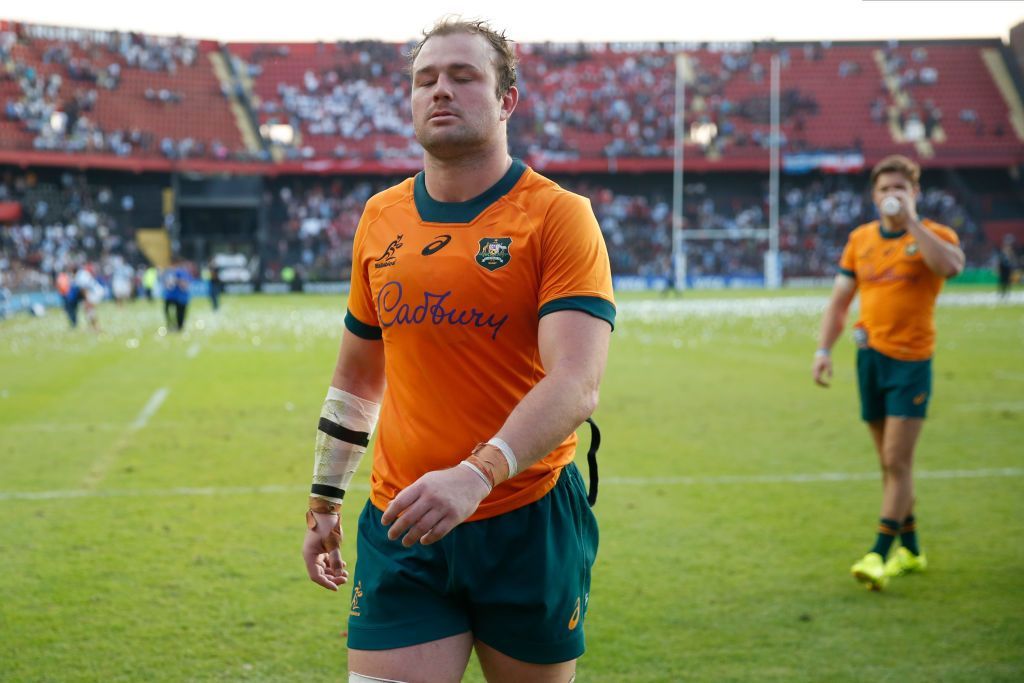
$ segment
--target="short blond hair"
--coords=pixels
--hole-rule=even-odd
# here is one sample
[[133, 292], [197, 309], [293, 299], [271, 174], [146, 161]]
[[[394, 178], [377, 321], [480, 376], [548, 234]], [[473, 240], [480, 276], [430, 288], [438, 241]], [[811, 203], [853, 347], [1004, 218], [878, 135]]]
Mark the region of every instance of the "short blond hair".
[[499, 99], [506, 94], [510, 88], [516, 84], [518, 60], [511, 45], [512, 41], [507, 38], [504, 32], [495, 31], [485, 20], [465, 20], [458, 16], [446, 16], [440, 20], [431, 28], [423, 33], [423, 37], [408, 54], [408, 67], [411, 74], [415, 60], [426, 42], [432, 37], [464, 33], [483, 36], [495, 51], [493, 62], [496, 71], [497, 81], [496, 95]]
[[906, 156], [897, 154], [885, 157], [873, 167], [870, 176], [870, 183], [872, 188], [874, 188], [878, 177], [884, 173], [898, 173], [903, 175], [916, 186], [919, 185], [921, 171], [918, 164]]

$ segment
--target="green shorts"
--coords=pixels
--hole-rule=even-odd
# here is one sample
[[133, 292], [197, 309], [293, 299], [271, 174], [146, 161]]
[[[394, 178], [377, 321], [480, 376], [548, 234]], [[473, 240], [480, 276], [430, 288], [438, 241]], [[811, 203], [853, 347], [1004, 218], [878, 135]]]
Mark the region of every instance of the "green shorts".
[[598, 546], [598, 527], [588, 504], [586, 487], [575, 464], [564, 467], [554, 488], [540, 500], [496, 517], [461, 524], [435, 545], [407, 547], [387, 538], [380, 511], [368, 501], [359, 519], [356, 563], [348, 628], [348, 648], [366, 650], [394, 649], [432, 641], [469, 631], [478, 640], [515, 659], [538, 664], [549, 664], [575, 659], [584, 653], [584, 628], [593, 566]]
[[860, 348], [857, 353], [857, 369], [860, 394], [862, 419], [869, 422], [881, 419], [887, 416], [917, 418], [925, 418], [932, 387], [931, 359], [916, 361], [905, 361], [892, 358], [870, 348]]

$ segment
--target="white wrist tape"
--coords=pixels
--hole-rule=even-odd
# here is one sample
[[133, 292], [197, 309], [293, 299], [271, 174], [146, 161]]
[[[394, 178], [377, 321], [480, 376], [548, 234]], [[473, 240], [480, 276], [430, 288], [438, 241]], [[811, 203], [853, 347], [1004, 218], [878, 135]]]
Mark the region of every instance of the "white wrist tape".
[[464, 466], [473, 471], [482, 481], [490, 490], [492, 488], [491, 484], [486, 475], [475, 465], [465, 460], [464, 460], [459, 463], [459, 465]]
[[380, 405], [330, 386], [322, 407], [317, 433], [311, 494], [339, 504], [365, 452], [379, 415]]
[[518, 470], [518, 461], [513, 451], [507, 442], [497, 437], [493, 437], [486, 443], [499, 449], [508, 463], [509, 473], [507, 478], [511, 478], [517, 474]]

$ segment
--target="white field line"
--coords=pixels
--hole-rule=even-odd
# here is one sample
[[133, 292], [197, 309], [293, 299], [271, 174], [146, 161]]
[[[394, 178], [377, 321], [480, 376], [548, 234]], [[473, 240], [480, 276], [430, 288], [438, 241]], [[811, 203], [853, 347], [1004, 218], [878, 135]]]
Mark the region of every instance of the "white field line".
[[165, 387], [159, 389], [153, 394], [136, 419], [132, 424], [130, 430], [136, 431], [145, 427], [151, 417], [155, 414], [169, 394], [169, 389]]
[[[633, 320], [638, 319], [654, 322], [660, 320], [675, 320], [686, 316], [713, 317], [722, 315], [760, 317], [788, 314], [820, 315], [829, 299], [822, 295], [809, 295], [786, 297], [773, 297], [769, 296], [734, 299], [716, 299], [686, 298], [685, 293], [681, 299], [664, 300], [623, 301], [617, 305], [617, 312], [625, 319]], [[998, 300], [995, 293], [970, 292], [960, 293], [954, 292], [940, 295], [936, 304], [941, 307], [981, 307], [998, 308], [1024, 305], [1024, 292], [1015, 292], [1007, 300]], [[858, 307], [859, 299], [854, 302], [853, 309]]]
[[[308, 491], [308, 486], [294, 485], [267, 485], [250, 487], [181, 487], [166, 489], [123, 489], [107, 490], [81, 489], [42, 491], [0, 491], [0, 502], [22, 500], [45, 500], [66, 498], [162, 497], [185, 496], [241, 496], [287, 494], [295, 494]], [[878, 480], [881, 476], [878, 472], [862, 473], [825, 472], [770, 475], [737, 475], [694, 477], [606, 477], [601, 479], [601, 484], [607, 486], [688, 486], [734, 484], [797, 484], [866, 481]], [[1024, 468], [1010, 467], [967, 470], [927, 470], [915, 472], [915, 478], [940, 480], [986, 478], [1012, 478], [1024, 476]], [[368, 490], [368, 485], [364, 483], [352, 483], [349, 488], [356, 490]]]
[[996, 411], [1019, 412], [1024, 412], [1024, 401], [995, 401], [993, 402], [982, 402], [961, 404], [952, 406], [955, 411], [962, 412], [979, 412]]
[[110, 467], [116, 459], [121, 450], [126, 446], [133, 435], [147, 425], [149, 421], [158, 410], [169, 394], [169, 388], [161, 387], [151, 396], [136, 418], [110, 449], [100, 455], [92, 464], [82, 483], [85, 491], [93, 491], [96, 487], [105, 477]]

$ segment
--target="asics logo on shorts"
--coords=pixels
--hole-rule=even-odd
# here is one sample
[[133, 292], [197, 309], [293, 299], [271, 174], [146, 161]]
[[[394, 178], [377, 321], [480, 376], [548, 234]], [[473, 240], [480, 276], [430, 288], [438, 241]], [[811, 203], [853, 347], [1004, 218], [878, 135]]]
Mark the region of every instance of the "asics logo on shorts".
[[568, 625], [568, 630], [574, 630], [578, 625], [581, 614], [581, 602], [580, 598], [577, 598], [574, 610], [569, 620]]

